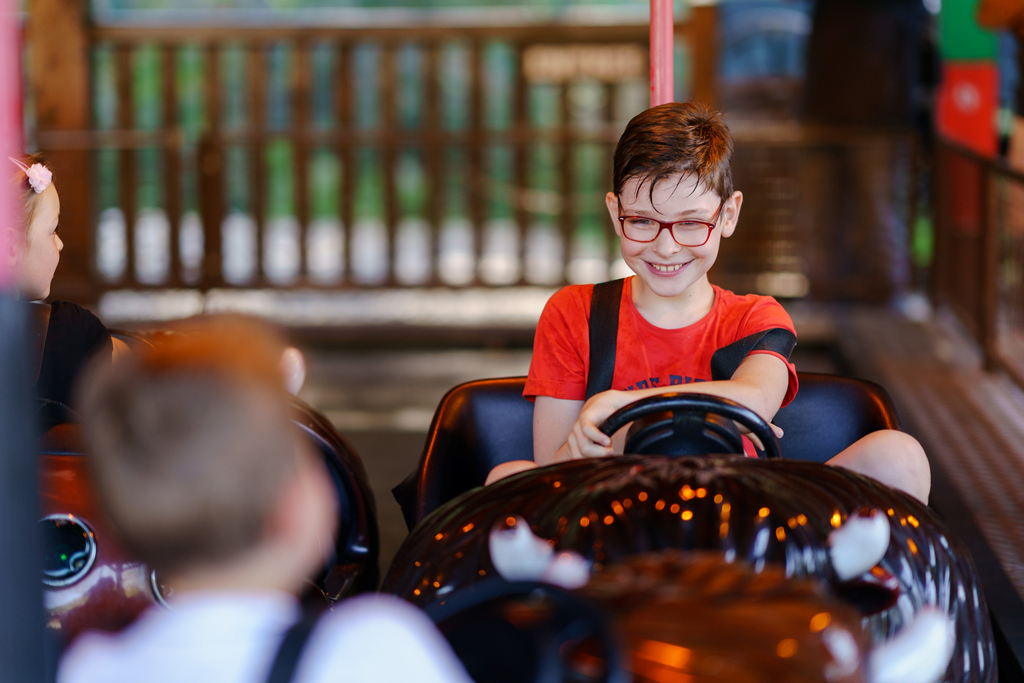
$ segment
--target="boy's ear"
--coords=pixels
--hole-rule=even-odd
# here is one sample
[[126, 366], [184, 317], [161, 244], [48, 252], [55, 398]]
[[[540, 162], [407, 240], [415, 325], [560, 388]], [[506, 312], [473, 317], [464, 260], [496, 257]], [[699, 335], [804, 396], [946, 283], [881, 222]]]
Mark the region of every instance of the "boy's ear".
[[722, 215], [723, 226], [722, 237], [730, 237], [735, 231], [740, 213], [743, 197], [741, 192], [735, 191], [722, 207]]
[[617, 195], [613, 192], [608, 192], [605, 197], [605, 203], [611, 219], [615, 233], [621, 238], [621, 224], [618, 219], [619, 213], [619, 204]]
[[327, 469], [310, 453], [305, 453], [297, 472], [279, 493], [268, 519], [267, 537], [274, 539], [289, 550], [305, 572], [315, 571], [333, 549], [334, 537], [337, 531], [338, 504]]

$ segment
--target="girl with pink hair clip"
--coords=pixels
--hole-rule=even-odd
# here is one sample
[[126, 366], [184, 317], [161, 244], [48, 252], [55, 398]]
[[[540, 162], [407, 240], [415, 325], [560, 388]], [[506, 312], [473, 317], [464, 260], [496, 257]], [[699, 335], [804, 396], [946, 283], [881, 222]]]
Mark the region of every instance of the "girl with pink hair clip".
[[8, 228], [10, 235], [8, 257], [20, 297], [31, 303], [32, 319], [41, 353], [34, 390], [36, 397], [47, 402], [65, 405], [69, 403], [74, 382], [80, 370], [93, 355], [104, 354], [110, 357], [128, 350], [124, 343], [111, 338], [109, 331], [95, 315], [77, 304], [61, 301], [43, 302], [49, 296], [51, 284], [63, 245], [58, 232], [60, 202], [51, 171], [39, 154], [20, 158], [9, 157], [14, 182], [18, 189], [18, 222]]

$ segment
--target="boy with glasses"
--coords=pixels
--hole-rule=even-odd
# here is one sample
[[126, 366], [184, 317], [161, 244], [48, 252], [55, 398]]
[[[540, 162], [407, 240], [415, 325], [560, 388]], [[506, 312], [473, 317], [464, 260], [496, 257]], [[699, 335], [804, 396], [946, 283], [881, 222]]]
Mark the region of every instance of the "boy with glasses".
[[[534, 456], [539, 465], [570, 459], [605, 456], [622, 452], [625, 429], [610, 438], [597, 429], [612, 412], [641, 398], [669, 392], [694, 392], [724, 397], [743, 404], [768, 421], [797, 394], [797, 373], [788, 358], [797, 341], [792, 320], [772, 297], [735, 294], [709, 283], [707, 274], [717, 257], [722, 240], [735, 232], [744, 195], [733, 188], [731, 172], [732, 136], [717, 114], [697, 103], [670, 103], [644, 111], [629, 122], [614, 152], [613, 191], [606, 195], [606, 204], [619, 241], [623, 258], [635, 275], [622, 282], [612, 389], [587, 397], [590, 357], [589, 325], [594, 288], [591, 284], [565, 287], [550, 299], [539, 321], [525, 396], [534, 400]], [[865, 437], [831, 459], [828, 463], [860, 472], [926, 501], [930, 488], [930, 471], [924, 451], [913, 436], [885, 429]], [[530, 465], [509, 463], [489, 477], [489, 481]]]

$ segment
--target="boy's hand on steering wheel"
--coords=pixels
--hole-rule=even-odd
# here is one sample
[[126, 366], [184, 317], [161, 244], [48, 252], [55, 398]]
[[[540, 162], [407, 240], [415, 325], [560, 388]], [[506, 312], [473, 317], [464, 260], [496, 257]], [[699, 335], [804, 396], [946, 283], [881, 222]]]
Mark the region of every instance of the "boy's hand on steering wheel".
[[[741, 433], [749, 439], [758, 450], [762, 451], [766, 450], [763, 444], [758, 437], [751, 432], [745, 427], [739, 423], [734, 421], [734, 423]], [[784, 434], [783, 430], [772, 422], [768, 422], [769, 425], [777, 438], [782, 438]]]
[[608, 456], [612, 454], [612, 438], [600, 431], [599, 427], [615, 411], [637, 400], [630, 392], [610, 390], [595, 395], [588, 400], [584, 404], [567, 440], [568, 451], [571, 459]]

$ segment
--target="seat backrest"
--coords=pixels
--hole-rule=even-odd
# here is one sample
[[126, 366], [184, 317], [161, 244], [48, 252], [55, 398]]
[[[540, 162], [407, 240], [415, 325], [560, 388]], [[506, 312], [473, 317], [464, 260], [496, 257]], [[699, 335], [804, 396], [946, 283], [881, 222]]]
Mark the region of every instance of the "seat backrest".
[[[437, 507], [468, 490], [483, 484], [489, 471], [502, 462], [533, 459], [532, 433], [533, 403], [522, 397], [526, 377], [513, 377], [472, 381], [455, 387], [444, 396], [435, 413], [417, 469], [393, 490], [410, 530]], [[800, 389], [795, 399], [776, 414], [774, 421], [786, 432], [781, 444], [786, 458], [824, 462], [866, 434], [882, 429], [899, 429], [899, 424], [892, 401], [883, 387], [872, 382], [845, 376], [816, 373], [798, 373]]]
[[900, 423], [890, 395], [881, 385], [865, 380], [841, 375], [799, 372], [799, 392], [792, 402], [777, 412], [772, 421], [784, 430], [785, 434], [781, 441], [783, 456], [790, 459], [820, 462], [826, 462], [859, 439], [872, 432], [884, 429], [900, 429]]
[[417, 468], [393, 492], [401, 507], [409, 529], [440, 505], [469, 489], [483, 484], [490, 469], [502, 462], [533, 459], [532, 422], [534, 404], [523, 397], [525, 376], [471, 381], [454, 387], [440, 401], [429, 429], [426, 444]]

